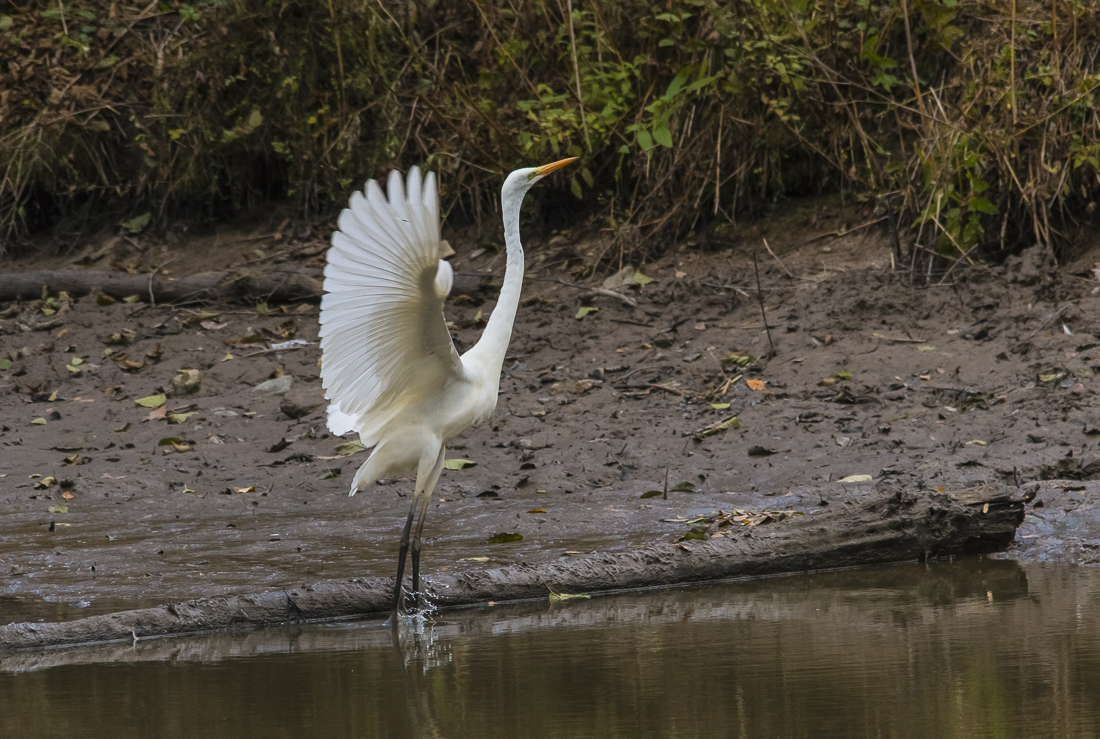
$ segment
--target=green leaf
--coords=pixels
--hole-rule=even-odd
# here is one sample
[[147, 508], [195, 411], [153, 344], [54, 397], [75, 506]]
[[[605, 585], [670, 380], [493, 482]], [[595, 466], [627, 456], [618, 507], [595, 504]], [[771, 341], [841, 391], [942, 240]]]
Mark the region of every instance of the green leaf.
[[582, 319], [588, 315], [599, 311], [599, 307], [585, 306], [581, 306], [575, 316], [575, 318], [579, 320]]
[[52, 513], [59, 513], [61, 514], [68, 513], [67, 505], [63, 504], [53, 506], [49, 506], [47, 510]]
[[663, 495], [663, 491], [657, 490], [651, 490], [647, 491], [640, 496], [640, 499], [650, 499], [659, 496]]
[[738, 353], [730, 353], [723, 361], [728, 365], [734, 365], [743, 367], [754, 361], [750, 355]]
[[4, 15], [0, 17], [0, 31], [9, 30], [13, 25], [13, 18], [10, 16]]
[[673, 142], [671, 133], [667, 125], [667, 121], [663, 119], [655, 123], [653, 130], [653, 136], [657, 143], [666, 148], [673, 148]]
[[632, 277], [630, 284], [635, 285], [644, 286], [655, 281], [654, 279], [645, 275], [640, 272], [636, 271]]
[[153, 409], [160, 407], [166, 403], [166, 394], [159, 394], [138, 399], [134, 401], [137, 405]]
[[176, 437], [167, 437], [161, 438], [158, 442], [158, 446], [170, 446], [174, 444], [180, 444], [184, 443], [180, 438]]
[[691, 67], [685, 67], [679, 71], [670, 84], [664, 96], [666, 100], [670, 99], [678, 93], [684, 85], [689, 77], [691, 72]]
[[46, 425], [47, 422], [45, 418], [41, 417], [37, 417], [30, 422], [34, 425]]
[[722, 75], [717, 75], [704, 78], [696, 81], [684, 88], [682, 92], [684, 94], [688, 94], [701, 88], [709, 85], [719, 78]]
[[644, 151], [648, 151], [654, 147], [652, 138], [649, 132], [644, 129], [639, 129], [637, 132], [637, 137], [638, 143]]
[[151, 219], [151, 212], [148, 212], [126, 221], [122, 222], [121, 226], [128, 231], [135, 234], [140, 232], [147, 226]]
[[692, 493], [696, 491], [694, 484], [684, 481], [671, 488], [671, 492], [681, 492]]
[[579, 182], [576, 177], [571, 178], [570, 186], [572, 194], [580, 200], [583, 196], [583, 191]]
[[471, 460], [461, 459], [449, 459], [444, 461], [443, 466], [446, 469], [456, 471], [476, 466], [477, 463]]
[[972, 199], [970, 202], [970, 206], [974, 209], [982, 213], [990, 215], [996, 215], [999, 211], [987, 198], [978, 197]]
[[366, 447], [358, 440], [353, 440], [336, 446], [335, 451], [339, 456], [347, 456], [366, 451]]
[[839, 480], [842, 483], [848, 483], [867, 482], [873, 480], [872, 475], [866, 474], [857, 474], [848, 476]]
[[549, 593], [549, 600], [552, 602], [575, 599], [590, 599], [590, 594], [579, 594], [557, 593], [548, 587]]
[[4, 358], [0, 360], [0, 370], [6, 370], [11, 368], [13, 363], [10, 359]]
[[517, 533], [499, 533], [489, 537], [486, 542], [491, 545], [496, 544], [518, 542], [523, 540], [523, 536]]
[[341, 469], [329, 469], [322, 473], [319, 477], [320, 480], [325, 480], [334, 479], [340, 477], [341, 473]]
[[714, 409], [719, 410], [724, 410], [729, 408], [731, 404], [729, 403], [713, 403], [709, 405]]

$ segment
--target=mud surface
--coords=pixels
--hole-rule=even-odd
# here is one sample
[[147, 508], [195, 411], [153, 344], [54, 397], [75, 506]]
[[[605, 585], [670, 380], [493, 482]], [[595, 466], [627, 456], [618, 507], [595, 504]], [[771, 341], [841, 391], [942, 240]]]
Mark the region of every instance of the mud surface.
[[[1003, 557], [1100, 562], [1100, 416], [1096, 408], [1100, 354], [1100, 299], [1096, 281], [1065, 267], [1051, 273], [1037, 248], [998, 267], [975, 267], [937, 287], [911, 288], [892, 269], [885, 237], [869, 228], [842, 239], [806, 241], [817, 233], [747, 228], [737, 249], [674, 253], [640, 269], [653, 282], [620, 290], [637, 305], [588, 290], [568, 269], [583, 249], [566, 243], [528, 245], [530, 270], [493, 423], [470, 431], [447, 455], [477, 465], [444, 472], [426, 521], [426, 573], [452, 573], [524, 562], [550, 562], [579, 553], [624, 551], [687, 534], [689, 519], [718, 511], [803, 510], [840, 503], [885, 481], [909, 490], [957, 489], [988, 480], [1019, 486], [1032, 499], [1015, 544]], [[365, 453], [342, 457], [324, 426], [317, 345], [273, 352], [272, 342], [317, 340], [316, 305], [266, 306], [266, 315], [244, 305], [178, 307], [120, 302], [104, 306], [88, 296], [69, 303], [0, 305], [0, 357], [15, 359], [0, 375], [0, 621], [59, 620], [198, 597], [288, 588], [316, 579], [391, 575], [412, 481], [396, 479], [350, 499], [346, 490]], [[449, 301], [447, 311], [460, 352], [474, 344], [496, 297], [492, 288]], [[184, 249], [177, 271], [221, 268], [248, 257], [254, 242]], [[456, 270], [500, 276], [504, 256], [456, 241]], [[151, 411], [134, 400], [164, 393], [184, 368], [202, 372], [202, 387]], [[776, 354], [770, 358], [749, 251], [766, 235], [777, 258], [760, 251], [760, 279]], [[280, 374], [294, 378], [286, 396], [256, 392], [256, 386]], [[57, 264], [6, 262], [4, 272], [67, 265]], [[705, 433], [735, 414], [741, 427]], [[520, 542], [487, 544], [500, 533], [523, 535]], [[669, 499], [639, 497], [666, 485]], [[870, 475], [870, 482], [842, 482], [852, 475]], [[582, 306], [600, 309], [576, 319]]]
[[[883, 489], [836, 506], [819, 507], [805, 515], [790, 517], [785, 524], [763, 528], [734, 526], [729, 522], [706, 541], [693, 539], [676, 543], [659, 543], [624, 553], [583, 555], [535, 566], [524, 564], [459, 573], [439, 572], [423, 579], [429, 610], [521, 600], [547, 600], [554, 593], [585, 597], [611, 590], [634, 590], [688, 582], [753, 577], [823, 569], [931, 559], [997, 551], [1011, 543], [1024, 516], [1023, 503], [997, 485], [985, 484], [964, 491], [909, 494], [899, 489]], [[391, 578], [352, 578], [329, 580], [259, 593], [198, 599], [56, 623], [23, 623], [0, 625], [0, 651], [174, 635], [222, 629], [388, 613], [393, 598]]]

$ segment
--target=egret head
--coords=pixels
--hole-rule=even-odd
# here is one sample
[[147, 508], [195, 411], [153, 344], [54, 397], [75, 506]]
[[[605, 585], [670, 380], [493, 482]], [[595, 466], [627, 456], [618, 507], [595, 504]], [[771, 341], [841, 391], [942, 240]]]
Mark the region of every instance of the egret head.
[[523, 194], [537, 182], [550, 173], [576, 160], [576, 157], [570, 157], [556, 162], [538, 167], [519, 169], [510, 174], [503, 186], [502, 190], [506, 195], [512, 193]]

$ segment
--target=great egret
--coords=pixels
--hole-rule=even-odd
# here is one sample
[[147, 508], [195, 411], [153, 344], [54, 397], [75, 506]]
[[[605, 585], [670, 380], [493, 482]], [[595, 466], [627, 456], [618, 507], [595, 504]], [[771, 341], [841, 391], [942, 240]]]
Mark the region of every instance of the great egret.
[[527, 191], [542, 178], [576, 159], [569, 158], [536, 168], [524, 168], [511, 173], [501, 189], [506, 248], [506, 271], [498, 300], [479, 342], [460, 357], [455, 349], [441, 309], [454, 281], [450, 263], [439, 259], [440, 215], [434, 173], [422, 179], [418, 167], [408, 171], [407, 194], [399, 173], [389, 173], [387, 198], [373, 179], [351, 196], [349, 207], [341, 212], [327, 255], [320, 316], [321, 376], [328, 401], [328, 426], [334, 435], [357, 431], [364, 446], [374, 450], [352, 479], [351, 496], [382, 478], [416, 472], [415, 491], [401, 541], [390, 623], [396, 624], [414, 515], [419, 511], [412, 543], [412, 588], [414, 607], [419, 589], [419, 554], [425, 511], [443, 466], [446, 444], [470, 427], [487, 419], [496, 407], [500, 375], [520, 297], [524, 264], [519, 234], [520, 206]]

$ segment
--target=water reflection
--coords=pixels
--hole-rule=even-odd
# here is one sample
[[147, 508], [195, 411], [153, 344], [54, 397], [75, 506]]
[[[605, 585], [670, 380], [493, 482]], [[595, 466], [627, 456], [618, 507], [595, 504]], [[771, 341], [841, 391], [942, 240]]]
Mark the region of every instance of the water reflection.
[[403, 631], [397, 642], [380, 622], [313, 625], [256, 632], [0, 656], [0, 737], [77, 736], [96, 726], [96, 733], [116, 737], [906, 737], [1100, 737], [1100, 570], [979, 560], [950, 564], [898, 566], [612, 596], [560, 604], [527, 604], [445, 613], [445, 620], [419, 631]]

